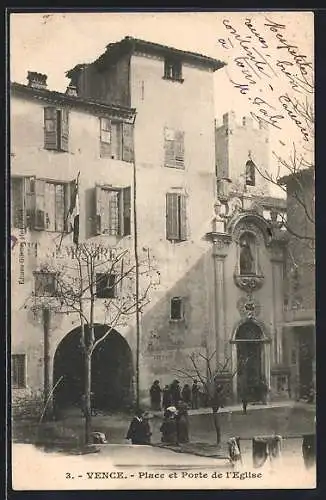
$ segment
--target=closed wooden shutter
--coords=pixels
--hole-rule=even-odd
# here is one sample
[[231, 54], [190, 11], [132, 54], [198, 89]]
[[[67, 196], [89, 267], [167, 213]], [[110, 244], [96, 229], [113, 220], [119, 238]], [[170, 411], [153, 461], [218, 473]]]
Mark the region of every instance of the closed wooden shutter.
[[166, 196], [166, 238], [169, 240], [179, 240], [179, 228], [178, 205], [178, 194], [174, 193], [167, 193]]
[[112, 144], [112, 140], [111, 121], [107, 118], [102, 118], [104, 117], [100, 118], [100, 157], [105, 158], [110, 158], [112, 153], [112, 149], [111, 144]]
[[180, 131], [176, 131], [175, 134], [175, 166], [179, 168], [184, 168], [184, 132]]
[[131, 189], [132, 188], [128, 187], [122, 190], [123, 194], [123, 235], [126, 236], [131, 234]]
[[101, 201], [102, 189], [100, 186], [96, 186], [94, 190], [95, 196], [95, 203], [94, 224], [94, 231], [93, 229], [94, 235], [99, 235], [102, 233], [101, 222]]
[[58, 129], [57, 116], [57, 112], [56, 108], [51, 106], [52, 107], [44, 107], [44, 145], [45, 149], [56, 150], [58, 149]]
[[25, 213], [26, 225], [29, 229], [33, 229], [35, 216], [35, 181], [36, 181], [35, 177], [25, 177], [24, 180], [25, 205]]
[[24, 178], [12, 178], [11, 181], [11, 223], [12, 227], [23, 229], [25, 228], [25, 221], [24, 198]]
[[68, 109], [64, 108], [61, 111], [61, 144], [60, 146], [62, 151], [68, 151], [69, 141], [69, 113]]
[[123, 123], [122, 126], [122, 160], [128, 162], [132, 162], [134, 158], [133, 143], [133, 125], [128, 123]]
[[179, 195], [179, 218], [180, 236], [180, 240], [183, 241], [187, 240], [187, 221], [186, 200], [186, 196], [184, 195]]
[[164, 162], [165, 162], [165, 166], [170, 167], [174, 167], [175, 165], [175, 137], [174, 130], [165, 127], [164, 132], [164, 153], [165, 157]]
[[45, 230], [45, 181], [37, 179], [35, 181], [35, 203], [34, 218], [33, 229], [38, 230]]

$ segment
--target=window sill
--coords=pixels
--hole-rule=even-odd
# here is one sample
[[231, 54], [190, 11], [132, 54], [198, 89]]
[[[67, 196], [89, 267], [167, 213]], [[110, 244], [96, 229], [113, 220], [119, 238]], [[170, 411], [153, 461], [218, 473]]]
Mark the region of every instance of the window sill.
[[169, 321], [169, 323], [174, 324], [180, 324], [185, 323], [185, 319], [184, 317], [179, 319], [174, 319], [170, 318]]
[[176, 244], [186, 242], [190, 240], [184, 239], [186, 240], [176, 239], [171, 239], [167, 238], [167, 242], [168, 241], [172, 244]]
[[182, 83], [184, 82], [184, 79], [182, 78], [171, 78], [164, 76], [163, 75], [162, 79], [165, 80], [173, 82]]
[[185, 170], [185, 165], [179, 166], [180, 165], [176, 165], [164, 164], [164, 167], [167, 168], [171, 168], [179, 170]]

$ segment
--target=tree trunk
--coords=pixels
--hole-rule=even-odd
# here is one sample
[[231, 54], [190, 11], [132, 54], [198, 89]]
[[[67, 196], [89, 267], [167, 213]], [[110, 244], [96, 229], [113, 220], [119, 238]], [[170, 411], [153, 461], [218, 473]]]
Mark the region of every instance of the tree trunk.
[[90, 350], [85, 350], [85, 409], [84, 407], [85, 415], [85, 440], [86, 444], [91, 444], [91, 362], [92, 356]]
[[49, 418], [52, 412], [51, 403], [48, 398], [52, 397], [51, 393], [50, 380], [50, 341], [49, 337], [50, 333], [50, 313], [49, 309], [45, 308], [42, 310], [43, 318], [43, 324], [44, 358], [44, 362], [43, 366], [44, 370], [44, 385], [43, 390], [44, 410], [45, 408], [44, 415], [45, 419]]
[[219, 445], [221, 441], [221, 430], [220, 425], [218, 412], [216, 410], [212, 409], [212, 413], [214, 425], [216, 436], [217, 445]]

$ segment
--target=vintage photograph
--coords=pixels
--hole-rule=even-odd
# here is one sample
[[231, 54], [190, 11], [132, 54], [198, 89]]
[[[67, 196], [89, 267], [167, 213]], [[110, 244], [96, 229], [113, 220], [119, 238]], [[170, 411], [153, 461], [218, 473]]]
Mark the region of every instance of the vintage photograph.
[[281, 489], [316, 488], [315, 226], [314, 109], [314, 14], [306, 11], [204, 12], [37, 12], [27, 11], [8, 13], [9, 37], [8, 109], [10, 197], [11, 328], [10, 339], [12, 450], [11, 478], [13, 490]]

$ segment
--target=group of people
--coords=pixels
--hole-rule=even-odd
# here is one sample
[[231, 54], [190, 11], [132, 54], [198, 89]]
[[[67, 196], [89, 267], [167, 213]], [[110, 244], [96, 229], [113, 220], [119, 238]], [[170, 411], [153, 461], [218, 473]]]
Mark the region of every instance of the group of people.
[[200, 389], [198, 382], [195, 378], [191, 387], [187, 382], [182, 389], [178, 380], [174, 380], [170, 385], [166, 385], [162, 390], [159, 380], [155, 380], [152, 385], [149, 392], [150, 392], [151, 407], [153, 411], [165, 410], [172, 406], [176, 407], [181, 401], [189, 408], [198, 409], [203, 402], [203, 393]]
[[[176, 445], [189, 442], [189, 432], [188, 407], [183, 401], [179, 401], [177, 406], [171, 406], [165, 409], [163, 421], [160, 427], [161, 437], [162, 443]], [[152, 434], [149, 419], [149, 413], [138, 408], [130, 424], [126, 437], [126, 439], [131, 440], [132, 444], [137, 445], [147, 445], [151, 443], [151, 438]]]

